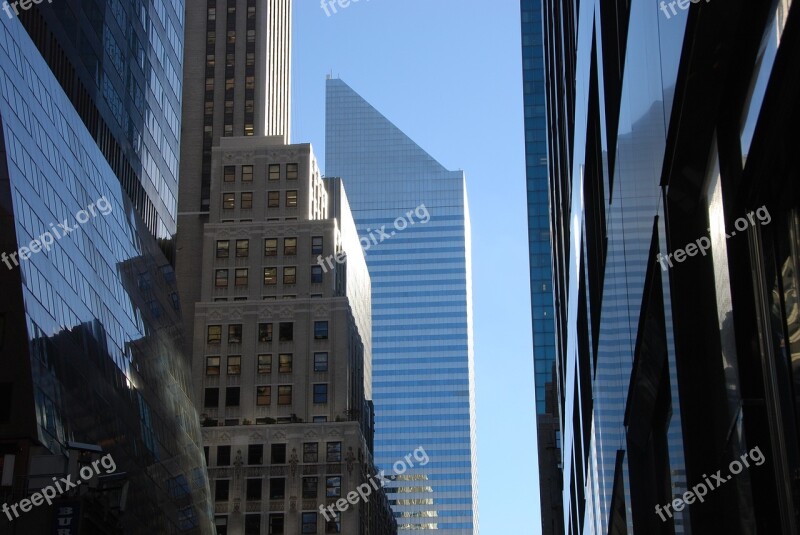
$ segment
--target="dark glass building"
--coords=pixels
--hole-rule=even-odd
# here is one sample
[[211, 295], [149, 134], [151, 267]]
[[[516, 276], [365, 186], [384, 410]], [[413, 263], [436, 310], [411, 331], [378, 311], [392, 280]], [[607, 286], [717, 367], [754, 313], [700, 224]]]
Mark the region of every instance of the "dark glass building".
[[[4, 299], [0, 311], [0, 452], [0, 500], [13, 508], [59, 477], [83, 478], [84, 485], [58, 493], [54, 501], [0, 516], [0, 533], [211, 533], [213, 529], [198, 415], [191, 401], [188, 362], [180, 349], [184, 345], [174, 268], [162, 251], [175, 228], [169, 214], [174, 210], [176, 162], [164, 161], [180, 127], [168, 114], [180, 110], [180, 81], [162, 84], [169, 62], [180, 73], [183, 2], [68, 2], [37, 5], [15, 17], [0, 16], [0, 218], [1, 286]], [[101, 454], [113, 459], [114, 469], [100, 471], [89, 479], [81, 474]], [[122, 147], [137, 138], [141, 166]], [[147, 181], [136, 174], [137, 166], [147, 171]], [[135, 137], [130, 135], [136, 125], [146, 124]]]
[[549, 208], [544, 67], [544, 50], [541, 0], [520, 0], [521, 16], [525, 141], [530, 277], [538, 446], [539, 482], [543, 535], [560, 534], [563, 530], [561, 498], [560, 435], [555, 377], [555, 331]]
[[798, 533], [800, 440], [798, 274], [800, 266], [800, 206], [798, 146], [800, 115], [800, 9], [789, 0], [754, 2], [658, 2], [543, 0], [547, 133], [555, 302], [557, 391], [563, 438], [563, 529], [568, 534]]
[[178, 175], [184, 31], [184, 0], [58, 0], [35, 5], [26, 10], [18, 8], [19, 18], [91, 135], [148, 229], [158, 240], [170, 260], [174, 254], [172, 241], [176, 232]]

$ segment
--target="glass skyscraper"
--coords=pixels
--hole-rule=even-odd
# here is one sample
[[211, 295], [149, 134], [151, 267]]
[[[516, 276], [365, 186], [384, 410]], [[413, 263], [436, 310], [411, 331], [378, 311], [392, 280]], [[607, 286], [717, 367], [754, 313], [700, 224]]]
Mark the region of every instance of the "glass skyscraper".
[[560, 450], [560, 428], [558, 419], [557, 388], [555, 381], [555, 335], [554, 300], [552, 281], [552, 259], [550, 233], [548, 175], [547, 158], [544, 65], [544, 50], [541, 0], [521, 0], [521, 24], [525, 143], [531, 301], [537, 424], [540, 498], [543, 535], [554, 535], [562, 532]]
[[211, 512], [197, 413], [191, 401], [188, 361], [182, 351], [181, 309], [173, 267], [162, 251], [169, 251], [175, 216], [177, 153], [183, 32], [183, 1], [125, 2], [83, 2], [68, 0], [21, 8], [18, 17], [0, 16], [0, 218], [0, 248], [4, 265], [0, 266], [0, 284], [4, 297], [0, 310], [0, 409], [0, 500], [11, 505], [29, 497], [57, 476], [78, 477], [77, 468], [103, 452], [111, 456], [116, 467], [57, 497], [52, 506], [45, 504], [12, 520], [0, 516], [1, 533], [89, 532], [94, 533], [212, 533]]
[[800, 139], [797, 70], [800, 59], [800, 8], [787, 0], [758, 3], [660, 3], [620, 1], [589, 3], [573, 0], [542, 0], [549, 172], [556, 329], [556, 374], [562, 443], [564, 533], [573, 535], [798, 533], [800, 430], [797, 291], [800, 260], [800, 218], [797, 144]]
[[[426, 530], [448, 535], [472, 535], [478, 533], [474, 381], [473, 356], [470, 227], [464, 172], [447, 170], [341, 80], [329, 79], [326, 90], [326, 175], [342, 177], [364, 249], [372, 282], [373, 346], [373, 397], [376, 413], [375, 440], [376, 464], [392, 477], [386, 489], [401, 533], [408, 534]], [[410, 451], [422, 446], [431, 458], [427, 466], [395, 471]]]

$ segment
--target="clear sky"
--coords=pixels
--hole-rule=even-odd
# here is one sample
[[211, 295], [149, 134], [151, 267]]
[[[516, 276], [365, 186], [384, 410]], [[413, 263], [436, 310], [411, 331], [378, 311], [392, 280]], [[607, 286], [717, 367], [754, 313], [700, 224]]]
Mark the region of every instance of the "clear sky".
[[292, 143], [311, 142], [324, 173], [325, 74], [342, 79], [448, 169], [466, 171], [472, 228], [475, 351], [476, 360], [479, 502], [481, 535], [540, 534], [528, 262], [519, 15], [518, 0], [360, 0], [327, 16], [317, 0], [294, 1]]

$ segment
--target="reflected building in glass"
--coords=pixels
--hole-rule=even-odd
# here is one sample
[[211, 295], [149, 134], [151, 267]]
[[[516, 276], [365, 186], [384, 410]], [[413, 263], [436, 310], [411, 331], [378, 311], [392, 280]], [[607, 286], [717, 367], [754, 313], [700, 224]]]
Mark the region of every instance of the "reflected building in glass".
[[539, 484], [543, 535], [555, 535], [563, 532], [561, 493], [561, 475], [560, 428], [558, 414], [558, 394], [555, 378], [555, 363], [556, 345], [552, 272], [552, 257], [549, 209], [549, 190], [547, 157], [544, 64], [544, 50], [541, 0], [521, 0], [521, 16], [526, 173], [531, 301], [538, 446]]
[[[64, 489], [51, 506], [44, 504], [11, 519], [0, 517], [0, 533], [44, 533], [65, 530], [96, 533], [212, 533], [211, 510], [196, 409], [191, 402], [189, 365], [181, 349], [184, 343], [174, 269], [162, 251], [169, 242], [169, 195], [139, 183], [136, 175], [123, 173], [125, 155], [115, 146], [131, 140], [119, 129], [122, 116], [111, 113], [89, 87], [95, 82], [108, 91], [114, 80], [104, 74], [111, 47], [97, 49], [99, 61], [86, 79], [84, 69], [93, 55], [90, 36], [70, 32], [70, 38], [85, 41], [78, 56], [56, 27], [47, 25], [52, 14], [39, 13], [46, 3], [15, 18], [0, 17], [0, 116], [3, 150], [0, 157], [0, 213], [2, 217], [0, 283], [5, 298], [0, 313], [0, 453], [2, 460], [0, 501], [13, 505], [53, 482], [52, 476], [77, 478], [103, 452], [111, 456], [117, 470], [103, 470], [76, 489]], [[73, 9], [58, 21], [75, 29], [79, 27], [125, 35], [113, 68], [139, 69], [144, 60], [150, 83], [163, 69], [147, 62], [158, 57], [179, 66], [183, 4], [178, 1], [136, 9], [109, 1], [109, 11]], [[160, 129], [158, 143], [169, 143], [171, 129], [164, 108], [179, 109], [180, 87], [167, 98], [145, 84], [148, 95], [140, 103], [152, 129]], [[160, 160], [151, 163], [164, 178], [168, 176], [170, 165]], [[169, 43], [170, 47], [153, 48], [157, 38]], [[137, 109], [117, 102], [129, 114]], [[175, 197], [174, 183], [164, 183]], [[122, 95], [134, 87], [122, 85]], [[149, 114], [151, 104], [160, 110]]]
[[[800, 262], [800, 196], [796, 147], [799, 135], [796, 66], [800, 58], [800, 8], [782, 0], [762, 4], [700, 3], [679, 11], [642, 2], [583, 3], [572, 0], [543, 0], [547, 130], [556, 322], [556, 374], [562, 441], [564, 533], [573, 534], [797, 533], [800, 422], [796, 295]], [[697, 484], [712, 485], [702, 500], [696, 495]]]
[[430, 456], [429, 464], [395, 474], [387, 488], [400, 533], [431, 531], [449, 535], [478, 534], [473, 351], [470, 230], [464, 171], [448, 171], [340, 79], [329, 79], [326, 91], [326, 174], [343, 179], [366, 257], [372, 283], [373, 398], [375, 405], [375, 440], [376, 464], [392, 475], [395, 463], [422, 445]]

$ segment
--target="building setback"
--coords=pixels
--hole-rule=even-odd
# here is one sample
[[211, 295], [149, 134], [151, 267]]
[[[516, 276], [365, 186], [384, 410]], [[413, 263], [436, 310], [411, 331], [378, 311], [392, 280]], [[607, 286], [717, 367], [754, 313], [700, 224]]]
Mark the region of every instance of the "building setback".
[[796, 297], [800, 259], [800, 196], [798, 176], [800, 24], [800, 8], [790, 2], [704, 2], [687, 4], [632, 2], [580, 3], [574, 0], [543, 0], [545, 69], [557, 343], [556, 368], [563, 441], [563, 522], [567, 534], [690, 533], [798, 533], [797, 505], [800, 495], [796, 479], [800, 463], [800, 412], [797, 397], [800, 319]]
[[[374, 410], [365, 393], [369, 391], [370, 335], [370, 280], [341, 181], [323, 181], [309, 145], [284, 145], [282, 136], [223, 138], [213, 152], [210, 219], [204, 227], [201, 300], [196, 304], [193, 376], [197, 402], [202, 405], [203, 437], [215, 503], [217, 534], [300, 533], [357, 533], [379, 535], [397, 532], [383, 489], [377, 487], [368, 499], [352, 502], [341, 512], [320, 513], [365, 483], [375, 480], [372, 449]], [[334, 258], [333, 267], [318, 265], [318, 257]]]
[[541, 0], [520, 0], [521, 14], [526, 172], [531, 301], [537, 424], [540, 503], [543, 535], [557, 535], [563, 533], [561, 454], [560, 446], [561, 438], [558, 408], [555, 362], [556, 347], [553, 282], [552, 277], [552, 254], [549, 209], [549, 190], [547, 156], [547, 120], [545, 106], [544, 50]]
[[[142, 5], [102, 2], [102, 9], [67, 0], [21, 10], [19, 18], [0, 16], [0, 134], [0, 230], [0, 250], [9, 262], [0, 268], [0, 286], [4, 297], [0, 312], [0, 420], [0, 502], [21, 507], [11, 515], [0, 515], [0, 533], [90, 532], [95, 533], [212, 533], [212, 514], [200, 443], [199, 417], [191, 401], [189, 364], [185, 354], [174, 268], [162, 251], [169, 252], [174, 228], [177, 160], [166, 158], [176, 150], [181, 93], [179, 79], [171, 76], [181, 70], [183, 1]], [[36, 503], [34, 492], [62, 477], [76, 481], [87, 464], [107, 454], [117, 469], [102, 470], [76, 489], [63, 488], [52, 505]]]
[[448, 171], [340, 79], [329, 79], [326, 91], [326, 174], [343, 179], [366, 256], [372, 282], [373, 356], [372, 385], [376, 411], [376, 463], [389, 473], [394, 463], [419, 446], [429, 454], [430, 462], [401, 474], [389, 485], [390, 502], [402, 533], [435, 531], [441, 535], [472, 535], [478, 533], [470, 230], [464, 171]]

